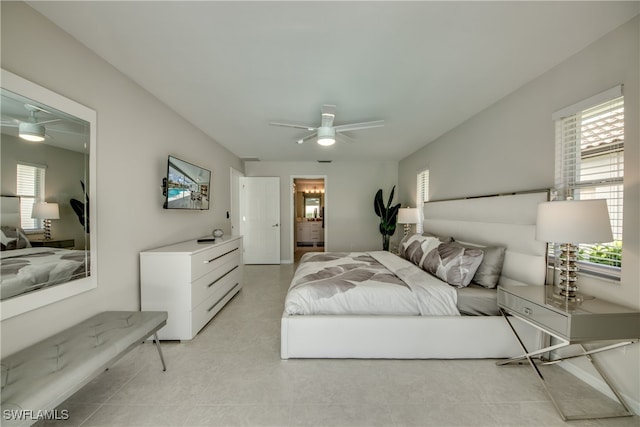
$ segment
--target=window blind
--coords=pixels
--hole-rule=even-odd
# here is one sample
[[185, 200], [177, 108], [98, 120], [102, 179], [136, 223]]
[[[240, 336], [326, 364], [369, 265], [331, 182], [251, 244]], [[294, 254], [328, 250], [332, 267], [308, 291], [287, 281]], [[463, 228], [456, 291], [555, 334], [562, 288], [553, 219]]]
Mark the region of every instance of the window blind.
[[618, 96], [612, 99], [587, 107], [582, 103], [583, 110], [556, 119], [556, 169], [555, 183], [559, 199], [607, 199], [614, 241], [588, 245], [584, 244], [579, 245], [579, 261], [583, 264], [580, 269], [597, 274], [619, 278], [622, 261], [621, 253], [623, 234], [623, 189], [624, 167], [624, 96]]
[[26, 231], [38, 231], [43, 229], [43, 220], [31, 218], [33, 204], [44, 200], [45, 170], [45, 166], [24, 164], [17, 163], [17, 185], [16, 192], [20, 199], [20, 209], [21, 227]]
[[417, 175], [417, 190], [416, 201], [420, 219], [420, 222], [416, 226], [416, 233], [421, 233], [424, 231], [422, 222], [423, 214], [423, 203], [429, 200], [429, 169], [421, 170]]

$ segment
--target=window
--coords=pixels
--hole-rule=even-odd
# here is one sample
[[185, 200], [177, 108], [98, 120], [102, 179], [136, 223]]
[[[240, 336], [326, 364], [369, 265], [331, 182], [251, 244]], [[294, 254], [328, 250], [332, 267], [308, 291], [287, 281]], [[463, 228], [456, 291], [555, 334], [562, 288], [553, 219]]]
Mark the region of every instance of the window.
[[20, 206], [21, 226], [26, 231], [39, 231], [43, 229], [43, 220], [31, 218], [32, 209], [34, 203], [44, 201], [45, 167], [40, 165], [17, 163], [17, 195], [20, 196]]
[[417, 190], [416, 201], [419, 214], [421, 220], [416, 226], [416, 233], [421, 233], [424, 231], [422, 222], [423, 214], [423, 203], [429, 200], [429, 169], [421, 170], [417, 175]]
[[622, 87], [619, 86], [554, 114], [556, 125], [556, 175], [555, 182], [559, 199], [607, 199], [614, 241], [588, 245], [584, 244], [579, 245], [579, 260], [582, 271], [619, 279], [622, 264], [623, 216], [624, 137], [624, 98], [622, 94]]

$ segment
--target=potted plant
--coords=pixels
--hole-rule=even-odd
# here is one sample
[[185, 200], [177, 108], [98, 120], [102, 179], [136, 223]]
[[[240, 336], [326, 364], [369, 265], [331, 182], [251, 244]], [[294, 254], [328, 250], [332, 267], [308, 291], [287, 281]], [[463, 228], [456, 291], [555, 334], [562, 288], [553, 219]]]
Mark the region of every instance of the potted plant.
[[383, 193], [382, 189], [379, 189], [376, 194], [374, 200], [374, 206], [375, 212], [380, 218], [379, 230], [383, 238], [383, 250], [388, 251], [389, 249], [390, 238], [395, 232], [397, 220], [397, 215], [401, 205], [400, 203], [393, 206], [391, 205], [394, 196], [395, 186], [393, 186], [386, 206], [383, 201]]

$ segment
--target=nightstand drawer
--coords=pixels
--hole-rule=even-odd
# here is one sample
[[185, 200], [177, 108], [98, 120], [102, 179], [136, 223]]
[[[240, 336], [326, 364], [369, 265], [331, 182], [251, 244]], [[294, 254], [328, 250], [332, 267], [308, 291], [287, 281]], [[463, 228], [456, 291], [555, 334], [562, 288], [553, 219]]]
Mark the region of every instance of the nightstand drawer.
[[564, 337], [568, 337], [569, 327], [569, 318], [561, 314], [546, 307], [541, 306], [522, 298], [504, 291], [498, 292], [498, 306], [509, 312], [520, 315], [521, 317], [541, 326], [549, 329]]

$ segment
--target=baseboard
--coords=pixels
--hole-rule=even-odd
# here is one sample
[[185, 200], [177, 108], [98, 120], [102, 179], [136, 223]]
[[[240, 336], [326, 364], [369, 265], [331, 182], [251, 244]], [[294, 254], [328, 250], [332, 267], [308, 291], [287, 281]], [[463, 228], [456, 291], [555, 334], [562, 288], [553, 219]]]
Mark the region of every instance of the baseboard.
[[[570, 373], [613, 400], [617, 401], [616, 397], [604, 380], [595, 376], [571, 363], [565, 362], [557, 365]], [[627, 395], [618, 390], [629, 407], [636, 415], [640, 415], [640, 402], [634, 400]]]

